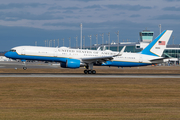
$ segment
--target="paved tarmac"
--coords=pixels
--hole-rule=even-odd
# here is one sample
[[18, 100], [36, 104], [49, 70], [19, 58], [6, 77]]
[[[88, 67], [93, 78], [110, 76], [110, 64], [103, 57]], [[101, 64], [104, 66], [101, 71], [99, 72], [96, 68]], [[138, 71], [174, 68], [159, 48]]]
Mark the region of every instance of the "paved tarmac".
[[168, 74], [165, 75], [161, 74], [156, 75], [150, 74], [151, 75], [144, 74], [146, 75], [142, 74], [137, 74], [139, 75], [131, 74], [69, 74], [71, 73], [67, 74], [56, 74], [52, 73], [54, 74], [40, 73], [42, 74], [36, 73], [38, 74], [34, 73], [2, 73], [1, 72], [0, 77], [43, 77], [41, 78], [46, 77], [53, 77], [68, 78], [180, 78], [180, 75], [178, 74], [171, 75], [173, 74], [166, 75]]
[[[93, 74], [73, 73], [0, 73], [0, 77], [54, 77], [71, 78], [104, 78], [180, 78], [180, 74], [169, 74], [163, 75], [165, 74], [102, 74], [96, 73], [98, 74]], [[56, 63], [52, 63], [36, 62], [30, 62], [26, 64], [28, 64], [28, 68], [58, 68], [60, 65]], [[0, 68], [18, 68], [22, 69], [23, 65], [22, 62], [12, 61], [0, 61]]]

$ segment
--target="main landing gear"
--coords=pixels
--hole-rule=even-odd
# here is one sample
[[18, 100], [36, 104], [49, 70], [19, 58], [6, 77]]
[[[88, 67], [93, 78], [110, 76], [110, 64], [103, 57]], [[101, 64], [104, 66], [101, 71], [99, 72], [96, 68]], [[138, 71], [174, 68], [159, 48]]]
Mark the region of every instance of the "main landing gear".
[[[93, 70], [93, 63], [91, 63], [86, 66], [86, 70], [84, 70], [84, 74], [96, 74], [96, 71], [95, 70]], [[90, 68], [90, 69], [89, 68]], [[88, 69], [89, 69], [89, 70]]]
[[84, 70], [84, 74], [96, 74], [96, 71], [94, 70]]

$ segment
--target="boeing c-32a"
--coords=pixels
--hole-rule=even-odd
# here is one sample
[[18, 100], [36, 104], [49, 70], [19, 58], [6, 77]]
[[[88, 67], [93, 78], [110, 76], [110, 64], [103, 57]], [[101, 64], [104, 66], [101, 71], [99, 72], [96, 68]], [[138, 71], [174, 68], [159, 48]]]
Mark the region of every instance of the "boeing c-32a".
[[[125, 46], [123, 48], [120, 52], [116, 52], [108, 50], [102, 51], [104, 50], [92, 50], [78, 49], [74, 49], [63, 47], [57, 48], [53, 47], [49, 47], [27, 46], [21, 46], [12, 48], [12, 49], [4, 55], [7, 57], [13, 59], [19, 59], [23, 61], [29, 60], [46, 61], [55, 62], [59, 62], [61, 67], [64, 68], [76, 68], [85, 67], [84, 73], [87, 74], [96, 74], [96, 70], [93, 70], [93, 66], [97, 65], [98, 66], [109, 66], [126, 67], [145, 66], [154, 64], [158, 63], [162, 63], [165, 58], [161, 57], [164, 50], [165, 49], [170, 37], [172, 33], [172, 30], [165, 30], [154, 40], [144, 49], [141, 52], [137, 53], [128, 53], [124, 52]], [[27, 69], [25, 65], [22, 69]]]

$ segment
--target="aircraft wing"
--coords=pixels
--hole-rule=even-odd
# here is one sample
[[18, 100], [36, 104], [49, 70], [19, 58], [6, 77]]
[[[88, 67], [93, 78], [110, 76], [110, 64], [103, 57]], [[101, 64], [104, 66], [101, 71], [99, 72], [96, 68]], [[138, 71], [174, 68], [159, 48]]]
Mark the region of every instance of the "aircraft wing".
[[99, 63], [112, 60], [114, 56], [103, 56], [101, 57], [91, 57], [85, 58], [81, 58], [82, 62], [88, 63], [92, 63], [92, 62], [96, 63], [99, 62]]
[[113, 57], [120, 56], [122, 55], [126, 47], [125, 45], [120, 52], [116, 55], [106, 56], [92, 57], [85, 58], [81, 58], [82, 62], [88, 63], [92, 63], [92, 62], [96, 63], [100, 63], [108, 61], [113, 60]]

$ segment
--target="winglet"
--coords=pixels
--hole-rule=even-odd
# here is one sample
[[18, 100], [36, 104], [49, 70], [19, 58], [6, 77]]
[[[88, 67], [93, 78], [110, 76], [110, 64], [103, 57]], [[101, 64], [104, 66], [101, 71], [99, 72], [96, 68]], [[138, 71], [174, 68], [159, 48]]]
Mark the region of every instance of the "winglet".
[[118, 54], [114, 56], [121, 56], [123, 54], [126, 47], [125, 45]]

